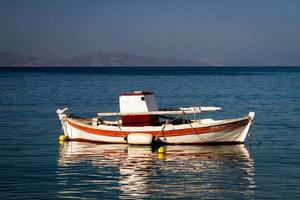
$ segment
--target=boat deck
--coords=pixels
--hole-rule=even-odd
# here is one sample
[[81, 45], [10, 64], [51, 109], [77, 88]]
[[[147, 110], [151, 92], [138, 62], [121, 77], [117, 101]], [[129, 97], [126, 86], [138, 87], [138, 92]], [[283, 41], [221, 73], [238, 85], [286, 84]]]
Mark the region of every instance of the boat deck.
[[[206, 119], [199, 119], [195, 120], [187, 119], [178, 119], [171, 121], [161, 121], [158, 123], [151, 125], [154, 126], [162, 126], [166, 124], [177, 125], [181, 125], [193, 123], [193, 124], [196, 123], [204, 125], [208, 125], [217, 123], [221, 123], [227, 121], [231, 121], [229, 120], [214, 120], [210, 118]], [[106, 120], [102, 120], [102, 119], [98, 121], [97, 125], [93, 124], [95, 118], [85, 118], [74, 116], [73, 116], [69, 118], [76, 121], [80, 123], [92, 126], [106, 125], [107, 126], [115, 126], [126, 127], [122, 125], [122, 120], [116, 121]]]

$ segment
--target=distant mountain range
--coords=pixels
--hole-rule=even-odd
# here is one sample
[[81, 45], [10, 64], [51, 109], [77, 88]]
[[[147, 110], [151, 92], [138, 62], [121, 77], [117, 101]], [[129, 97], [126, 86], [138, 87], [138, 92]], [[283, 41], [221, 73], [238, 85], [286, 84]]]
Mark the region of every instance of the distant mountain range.
[[57, 66], [107, 66], [220, 66], [221, 64], [215, 61], [211, 60], [199, 60], [201, 61], [179, 59], [173, 58], [163, 58], [147, 57], [135, 55], [131, 55], [116, 53], [108, 54], [110, 53], [94, 53], [88, 54], [65, 58], [46, 58], [31, 56], [24, 56], [17, 54], [9, 52], [0, 52], [0, 67], [34, 67]]

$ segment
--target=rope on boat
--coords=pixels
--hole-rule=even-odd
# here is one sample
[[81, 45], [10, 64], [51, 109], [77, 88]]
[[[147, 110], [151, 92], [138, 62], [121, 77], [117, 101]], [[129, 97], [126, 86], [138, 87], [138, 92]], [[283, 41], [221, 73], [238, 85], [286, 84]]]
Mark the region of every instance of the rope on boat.
[[161, 130], [158, 134], [154, 137], [156, 141], [158, 139], [161, 133], [163, 133], [164, 141], [165, 142], [166, 142], [166, 138], [164, 134], [164, 130], [167, 124], [172, 122], [181, 116], [182, 115], [179, 115], [170, 121], [166, 120], [166, 121]]
[[[189, 120], [188, 120], [191, 127], [195, 135], [201, 140], [203, 141], [201, 142], [208, 142], [206, 140], [197, 133], [195, 129], [192, 125], [191, 121]], [[184, 111], [183, 110], [183, 115], [185, 115]]]
[[127, 138], [123, 131], [121, 129], [119, 119], [120, 121], [120, 116], [118, 112], [117, 117], [117, 124], [120, 131], [125, 141], [127, 141]]
[[[155, 137], [155, 139], [156, 141], [159, 137], [161, 133], [163, 133], [163, 131], [166, 126], [168, 123], [167, 119], [161, 130]], [[164, 140], [164, 142], [166, 142], [166, 138], [164, 134], [163, 134]]]
[[[185, 113], [183, 109], [182, 114], [183, 115], [179, 115], [170, 121], [171, 122], [166, 121], [166, 122], [162, 128], [162, 129], [155, 137], [155, 139], [158, 139], [161, 133], [164, 133], [164, 128], [165, 128], [167, 124], [172, 122], [178, 118], [182, 116], [183, 116], [184, 120], [185, 118]], [[201, 142], [207, 142], [206, 140], [197, 133], [195, 129], [192, 125], [190, 120], [188, 120], [189, 124], [191, 127], [195, 135], [201, 140], [203, 141]], [[165, 142], [166, 140], [166, 138], [164, 134], [163, 135]]]
[[[251, 148], [252, 145], [253, 137], [250, 131], [249, 132], [248, 136], [249, 138], [249, 144]], [[258, 139], [255, 139], [255, 141], [257, 141], [259, 145], [263, 143], [263, 142]], [[253, 120], [250, 122], [253, 124], [250, 124], [254, 127], [252, 128], [256, 127]], [[276, 144], [276, 142], [273, 142], [275, 141], [269, 139], [269, 142], [270, 140], [272, 144]]]

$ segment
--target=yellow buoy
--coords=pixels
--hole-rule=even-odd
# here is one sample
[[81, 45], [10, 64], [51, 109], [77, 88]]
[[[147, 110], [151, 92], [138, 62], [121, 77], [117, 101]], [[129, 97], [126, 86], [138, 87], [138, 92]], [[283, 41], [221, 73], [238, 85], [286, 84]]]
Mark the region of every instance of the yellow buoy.
[[68, 140], [68, 137], [64, 135], [60, 135], [59, 137], [59, 141], [62, 141], [63, 142]]
[[158, 153], [157, 155], [158, 159], [165, 159], [165, 154], [163, 153]]
[[156, 151], [160, 154], [166, 153], [165, 152], [165, 147], [161, 146], [162, 147], [158, 147], [160, 148]]

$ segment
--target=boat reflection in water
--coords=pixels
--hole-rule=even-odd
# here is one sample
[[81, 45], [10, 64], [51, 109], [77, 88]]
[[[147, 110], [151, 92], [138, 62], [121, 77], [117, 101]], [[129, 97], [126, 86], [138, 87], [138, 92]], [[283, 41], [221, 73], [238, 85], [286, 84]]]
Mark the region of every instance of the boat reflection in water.
[[251, 198], [255, 189], [254, 172], [254, 163], [244, 145], [200, 146], [190, 145], [180, 146], [176, 145], [172, 146], [167, 146], [165, 154], [159, 154], [156, 150], [149, 146], [134, 146], [118, 144], [101, 144], [81, 142], [66, 142], [61, 147], [60, 156], [58, 162], [58, 166], [57, 177], [60, 189], [58, 194], [60, 198], [94, 198], [105, 197], [126, 199], [129, 198], [162, 198], [166, 197], [171, 198], [188, 198], [192, 197], [211, 198], [218, 198], [222, 197], [235, 198]]

